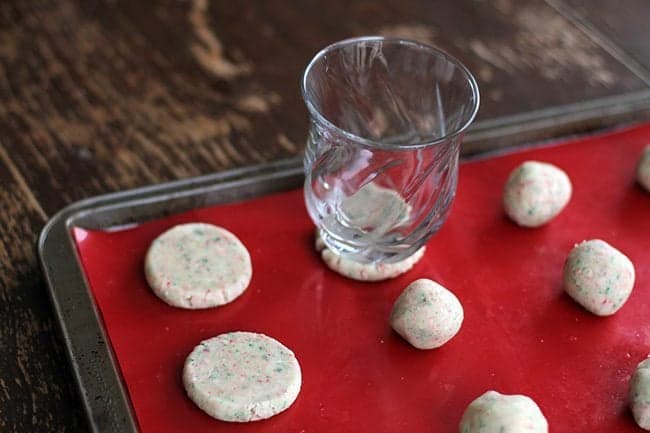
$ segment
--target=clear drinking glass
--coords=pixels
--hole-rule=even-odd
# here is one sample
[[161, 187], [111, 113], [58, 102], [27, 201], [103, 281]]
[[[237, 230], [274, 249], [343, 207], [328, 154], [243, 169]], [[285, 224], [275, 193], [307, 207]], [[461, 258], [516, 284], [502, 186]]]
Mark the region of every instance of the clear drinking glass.
[[306, 68], [302, 82], [303, 97], [310, 114], [310, 128], [304, 162], [306, 177], [304, 191], [307, 209], [325, 244], [337, 254], [359, 262], [396, 262], [413, 254], [440, 228], [446, 217], [454, 196], [457, 182], [459, 146], [464, 132], [474, 119], [479, 107], [479, 91], [474, 77], [457, 59], [437, 49], [408, 40], [378, 37], [364, 37], [345, 40], [326, 47], [316, 55]]

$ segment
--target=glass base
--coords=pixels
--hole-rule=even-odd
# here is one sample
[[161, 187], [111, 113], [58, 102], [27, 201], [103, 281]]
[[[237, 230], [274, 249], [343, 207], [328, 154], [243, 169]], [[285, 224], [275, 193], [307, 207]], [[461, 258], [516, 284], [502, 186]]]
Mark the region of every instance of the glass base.
[[342, 239], [321, 228], [317, 230], [317, 235], [325, 246], [327, 248], [335, 254], [348, 260], [364, 264], [375, 263], [397, 263], [410, 257], [414, 254], [426, 243], [426, 239], [413, 245], [393, 245], [389, 246], [377, 245], [367, 245], [356, 243], [352, 240]]

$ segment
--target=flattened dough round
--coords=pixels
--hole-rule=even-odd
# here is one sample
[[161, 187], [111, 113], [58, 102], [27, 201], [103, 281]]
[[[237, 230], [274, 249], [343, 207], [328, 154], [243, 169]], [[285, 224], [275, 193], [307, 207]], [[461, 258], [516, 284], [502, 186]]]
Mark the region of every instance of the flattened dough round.
[[629, 402], [636, 423], [642, 428], [646, 430], [650, 430], [650, 358], [639, 363], [630, 381]]
[[568, 176], [564, 171], [552, 164], [534, 161], [526, 161], [512, 171], [504, 187], [503, 200], [504, 210], [509, 217], [520, 226], [529, 227], [537, 227], [545, 224], [558, 215], [569, 202], [572, 192], [572, 186]]
[[476, 399], [466, 408], [459, 426], [459, 433], [548, 433], [548, 423], [537, 404], [529, 397], [522, 395], [505, 395], [495, 391], [488, 391]]
[[317, 231], [316, 236], [315, 249], [321, 253], [321, 258], [329, 268], [343, 276], [354, 280], [371, 282], [384, 280], [394, 278], [408, 271], [415, 266], [423, 256], [426, 249], [425, 245], [419, 249], [412, 255], [400, 261], [393, 263], [361, 263], [351, 260], [345, 258], [335, 254], [326, 246]]
[[431, 349], [440, 347], [456, 335], [460, 329], [464, 316], [463, 309], [457, 297], [448, 289], [429, 279], [418, 279], [410, 284], [397, 299], [393, 307], [390, 318], [390, 322], [393, 329], [417, 349]]
[[569, 254], [564, 266], [564, 288], [568, 295], [590, 312], [599, 316], [606, 316], [614, 314], [622, 307], [629, 297], [634, 286], [635, 272], [632, 262], [621, 252], [604, 241], [596, 239], [594, 240], [584, 241], [576, 245]]
[[412, 208], [399, 193], [392, 189], [370, 182], [362, 187], [354, 194], [344, 200], [341, 205], [341, 210], [348, 224], [368, 232], [368, 236], [380, 237], [399, 226], [408, 222], [411, 214]]
[[646, 191], [650, 192], [650, 146], [647, 146], [644, 150], [642, 155], [638, 163], [637, 168], [636, 178], [639, 183]]
[[186, 360], [183, 372], [183, 383], [189, 398], [200, 408], [209, 415], [222, 421], [239, 422], [254, 421], [269, 418], [287, 409], [297, 399], [301, 386], [301, 370], [294, 353], [275, 339], [262, 334], [247, 332], [231, 332], [205, 340], [195, 347]]
[[330, 250], [326, 248], [321, 252], [322, 259], [330, 269], [345, 277], [360, 281], [379, 281], [394, 278], [410, 270], [423, 256], [426, 248], [422, 247], [412, 255], [398, 262], [392, 263], [379, 263], [375, 262], [366, 264], [357, 262], [343, 258], [335, 254]]
[[168, 304], [177, 307], [191, 309], [201, 309], [223, 305], [232, 301], [243, 293], [252, 278], [252, 267], [249, 253], [246, 248], [236, 236], [221, 227], [202, 223], [190, 223], [176, 226], [165, 232], [153, 241], [147, 253], [145, 261], [145, 273], [148, 283], [155, 294]]

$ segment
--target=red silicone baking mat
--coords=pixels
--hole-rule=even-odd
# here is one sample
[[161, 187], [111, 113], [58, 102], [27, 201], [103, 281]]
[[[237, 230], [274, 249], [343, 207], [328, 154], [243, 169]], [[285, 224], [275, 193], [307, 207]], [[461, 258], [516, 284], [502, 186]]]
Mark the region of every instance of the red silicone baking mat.
[[[297, 190], [238, 203], [196, 210], [117, 232], [75, 230], [79, 253], [132, 401], [139, 426], [144, 433], [187, 432], [302, 432], [307, 433], [456, 432], [465, 406], [488, 389], [533, 396], [549, 420], [552, 433], [639, 432], [625, 406], [628, 380], [635, 366], [650, 352], [650, 195], [634, 183], [635, 165], [643, 146], [650, 141], [650, 125], [629, 130], [461, 165], [457, 197], [448, 221], [430, 243], [425, 257], [409, 274], [383, 283], [361, 283], [345, 279], [324, 268], [313, 249], [313, 227], [304, 209], [302, 192]], [[294, 406], [272, 419], [248, 424], [222, 423], [204, 414], [185, 396], [180, 375], [185, 357], [200, 340], [235, 329], [262, 332], [278, 339], [295, 352], [303, 369], [303, 388]], [[235, 233], [251, 251], [254, 273], [250, 288], [232, 304], [211, 310], [189, 311], [168, 307], [150, 292], [143, 276], [143, 260], [149, 242], [174, 224], [195, 221], [217, 224]], [[561, 282], [563, 260], [576, 241], [601, 237], [627, 254], [636, 266], [637, 280], [630, 301], [612, 318], [593, 317], [563, 294]], [[449, 288], [461, 299], [466, 317], [460, 333], [443, 348], [429, 351], [414, 350], [389, 328], [387, 319], [394, 300], [410, 281], [423, 277], [432, 278]], [[547, 161], [563, 167], [572, 179], [575, 194], [565, 211], [544, 228], [532, 229], [519, 228], [503, 216], [500, 192], [510, 170], [526, 159]]]

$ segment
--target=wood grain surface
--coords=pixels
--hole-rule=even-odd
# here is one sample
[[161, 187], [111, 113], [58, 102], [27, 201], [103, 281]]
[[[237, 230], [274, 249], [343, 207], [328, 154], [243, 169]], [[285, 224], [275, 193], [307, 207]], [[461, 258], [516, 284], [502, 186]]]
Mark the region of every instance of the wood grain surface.
[[58, 331], [35, 259], [35, 245], [37, 234], [47, 218], [22, 176], [11, 162], [5, 148], [0, 143], [0, 347], [0, 432], [32, 432], [78, 431], [85, 427], [74, 384], [63, 349], [58, 337]]
[[[8, 0], [0, 2], [0, 349], [0, 432], [46, 432], [87, 431], [33, 249], [36, 237], [46, 220], [66, 204], [89, 196], [296, 155], [302, 152], [308, 121], [297, 86], [305, 63], [322, 47], [342, 38], [370, 34], [401, 36], [439, 46], [460, 58], [477, 76], [483, 99], [478, 121], [489, 122], [512, 116], [650, 91], [650, 50], [646, 36], [650, 3], [643, 0], [624, 0], [621, 5], [601, 0], [461, 0], [454, 2], [439, 0], [326, 1], [322, 0], [247, 0], [233, 3], [202, 0]], [[606, 126], [621, 120], [647, 120], [650, 104], [626, 109], [614, 116], [592, 117], [581, 126]], [[549, 126], [546, 138], [567, 131], [567, 126]], [[505, 144], [499, 137], [490, 137], [489, 147]]]

